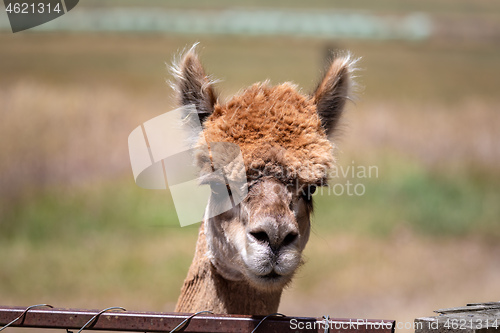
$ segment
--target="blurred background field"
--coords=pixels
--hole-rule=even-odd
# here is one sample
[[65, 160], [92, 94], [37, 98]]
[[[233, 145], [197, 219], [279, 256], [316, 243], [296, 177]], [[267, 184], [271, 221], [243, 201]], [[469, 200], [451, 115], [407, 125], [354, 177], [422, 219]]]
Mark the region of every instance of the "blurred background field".
[[[336, 177], [334, 183], [363, 184], [364, 195], [317, 194], [312, 238], [305, 252], [308, 261], [284, 295], [280, 311], [288, 315], [381, 318], [408, 322], [417, 317], [432, 314], [432, 310], [475, 302], [500, 300], [500, 96], [500, 32], [494, 24], [500, 16], [500, 5], [490, 1], [386, 1], [380, 2], [311, 2], [313, 9], [361, 10], [381, 14], [427, 13], [433, 22], [433, 35], [419, 41], [334, 39], [281, 36], [194, 35], [155, 33], [124, 33], [0, 32], [0, 305], [25, 305], [49, 303], [59, 307], [90, 308], [122, 306], [130, 310], [172, 311], [194, 252], [198, 225], [180, 228], [168, 191], [142, 190], [134, 184], [126, 145], [128, 134], [141, 123], [174, 108], [166, 66], [180, 50], [197, 42], [207, 71], [223, 81], [217, 86], [224, 99], [255, 82], [270, 79], [273, 84], [291, 80], [310, 93], [321, 76], [328, 50], [345, 49], [362, 58], [360, 62], [358, 102], [349, 105], [341, 132], [337, 136], [339, 168], [377, 166], [378, 178]], [[149, 5], [172, 9], [220, 10], [233, 5], [222, 0], [213, 2], [153, 2]], [[301, 2], [245, 2], [247, 8], [302, 8]], [[74, 9], [124, 6], [137, 7], [139, 2], [89, 1]], [[70, 19], [71, 12], [59, 19]]]

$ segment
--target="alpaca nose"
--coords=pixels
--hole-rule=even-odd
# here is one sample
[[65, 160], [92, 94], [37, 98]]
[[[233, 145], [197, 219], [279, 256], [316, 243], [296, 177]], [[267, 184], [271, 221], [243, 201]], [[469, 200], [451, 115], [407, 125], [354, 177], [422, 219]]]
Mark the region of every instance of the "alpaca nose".
[[249, 235], [258, 242], [263, 244], [267, 244], [273, 251], [278, 251], [282, 247], [292, 244], [298, 237], [298, 232], [295, 230], [288, 230], [282, 233], [280, 233], [276, 230], [269, 228], [258, 227], [249, 232]]

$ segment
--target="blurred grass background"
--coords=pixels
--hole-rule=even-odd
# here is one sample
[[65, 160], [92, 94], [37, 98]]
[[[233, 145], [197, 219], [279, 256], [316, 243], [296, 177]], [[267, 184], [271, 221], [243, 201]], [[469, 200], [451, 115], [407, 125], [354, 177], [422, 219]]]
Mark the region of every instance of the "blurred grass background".
[[[500, 15], [500, 5], [490, 1], [394, 1], [379, 2], [313, 1], [311, 7], [353, 9], [398, 14], [419, 11], [431, 14], [437, 30], [428, 41], [335, 40], [271, 36], [263, 37], [147, 34], [0, 32], [0, 278], [0, 304], [10, 305], [52, 304], [59, 307], [92, 308], [119, 306], [142, 311], [172, 311], [194, 252], [198, 225], [180, 228], [168, 191], [141, 190], [134, 184], [128, 156], [127, 136], [137, 125], [173, 108], [172, 93], [165, 81], [170, 78], [165, 66], [181, 49], [200, 41], [201, 58], [208, 72], [223, 80], [217, 87], [225, 99], [248, 85], [269, 78], [273, 84], [291, 80], [310, 93], [321, 76], [327, 49], [347, 49], [361, 58], [359, 101], [350, 105], [338, 139], [340, 167], [377, 166], [379, 177], [334, 180], [340, 184], [364, 184], [365, 195], [316, 195], [313, 234], [305, 252], [307, 262], [283, 298], [280, 311], [289, 315], [382, 318], [407, 322], [439, 308], [500, 299], [500, 251], [500, 130], [500, 71], [498, 35], [462, 32], [452, 35], [439, 22], [495, 21]], [[211, 3], [198, 1], [150, 2], [154, 5], [169, 8], [221, 9], [235, 4], [220, 0]], [[272, 3], [254, 0], [243, 5], [250, 8], [302, 7], [298, 1]], [[117, 6], [117, 1], [88, 1], [80, 7]], [[137, 6], [137, 1], [119, 2], [119, 6]]]

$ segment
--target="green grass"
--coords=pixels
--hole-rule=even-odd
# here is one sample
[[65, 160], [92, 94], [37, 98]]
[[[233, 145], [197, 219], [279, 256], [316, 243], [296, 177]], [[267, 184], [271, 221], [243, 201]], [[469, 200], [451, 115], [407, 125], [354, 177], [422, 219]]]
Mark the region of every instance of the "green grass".
[[[475, 234], [485, 237], [497, 237], [500, 233], [500, 225], [497, 220], [500, 215], [500, 207], [494, 204], [500, 200], [499, 181], [494, 177], [477, 177], [465, 174], [454, 175], [424, 168], [417, 163], [393, 156], [380, 159], [370, 178], [362, 175], [333, 178], [329, 187], [320, 188], [315, 198], [314, 225], [318, 232], [344, 232], [359, 233], [377, 236], [387, 236], [400, 227], [409, 227], [424, 234], [436, 236], [455, 236]], [[131, 179], [98, 182], [72, 187], [50, 187], [23, 198], [17, 198], [0, 212], [1, 227], [0, 240], [7, 243], [26, 242], [37, 245], [56, 241], [67, 244], [78, 243], [79, 239], [108, 237], [103, 235], [112, 235], [116, 238], [148, 237], [161, 232], [170, 232], [180, 235], [192, 233], [193, 226], [183, 228], [179, 226], [172, 200], [168, 191], [146, 190], [137, 187]], [[340, 163], [345, 169], [350, 164]]]
[[90, 237], [101, 234], [133, 235], [148, 234], [152, 233], [159, 228], [173, 228], [176, 233], [185, 229], [178, 228], [178, 222], [170, 195], [168, 191], [145, 190], [138, 187], [131, 181], [114, 181], [106, 184], [95, 183], [78, 188], [64, 189], [50, 188], [31, 196], [28, 200], [18, 199], [4, 213], [2, 217], [2, 232], [0, 239], [11, 241], [25, 240], [35, 243], [40, 243], [66, 239], [75, 242], [81, 237]]
[[[138, 188], [129, 180], [116, 181], [73, 188], [71, 190], [54, 188], [40, 192], [28, 200], [15, 202], [1, 215], [0, 254], [0, 295], [7, 304], [28, 304], [43, 301], [63, 306], [82, 307], [100, 307], [104, 304], [116, 304], [138, 310], [172, 310], [193, 254], [198, 225], [181, 228], [178, 223], [168, 191], [149, 191]], [[319, 255], [335, 244], [328, 241], [341, 235], [358, 238], [380, 239], [387, 243], [394, 242], [393, 236], [404, 230], [441, 242], [446, 239], [457, 239], [474, 236], [484, 240], [493, 240], [500, 236], [500, 226], [497, 219], [500, 214], [498, 184], [464, 178], [458, 181], [441, 174], [427, 172], [414, 164], [406, 166], [385, 164], [379, 167], [379, 178], [365, 179], [350, 179], [353, 184], [364, 183], [366, 194], [359, 196], [325, 194], [315, 196], [315, 210], [313, 226], [314, 237], [319, 237], [307, 252], [311, 255]], [[353, 270], [357, 259], [364, 257], [360, 252], [338, 254], [319, 268], [320, 261], [310, 257], [311, 267], [300, 274], [296, 287], [300, 293], [313, 292], [317, 283], [324, 283], [323, 274], [313, 272], [326, 269], [330, 274], [343, 276], [342, 269]], [[345, 185], [345, 179], [336, 179]]]
[[[494, 239], [500, 235], [500, 225], [497, 220], [500, 215], [500, 206], [493, 204], [500, 201], [499, 182], [496, 178], [482, 179], [460, 175], [451, 176], [441, 171], [431, 171], [409, 162], [396, 162], [400, 159], [393, 157], [389, 164], [382, 162], [378, 167], [379, 177], [346, 179], [335, 179], [347, 191], [347, 180], [351, 183], [352, 195], [338, 195], [340, 189], [326, 189], [316, 197], [315, 219], [318, 232], [346, 232], [386, 237], [402, 228], [408, 228], [423, 235], [435, 237], [447, 237], [473, 235]], [[365, 194], [358, 196], [354, 191], [355, 184], [363, 184]], [[361, 194], [361, 186], [357, 192]]]
[[[4, 301], [31, 302], [42, 299], [52, 302], [84, 302], [79, 306], [90, 306], [94, 297], [96, 304], [104, 299], [121, 301], [120, 294], [129, 289], [129, 303], [135, 297], [139, 298], [136, 303], [163, 309], [165, 302], [175, 302], [180, 286], [188, 267], [193, 253], [197, 226], [180, 228], [168, 191], [144, 191], [129, 181], [119, 181], [106, 184], [96, 184], [70, 190], [53, 188], [34, 196], [30, 200], [14, 203], [9, 210], [0, 216], [1, 223], [0, 246], [2, 269], [0, 276], [0, 294]], [[142, 295], [148, 295], [148, 300], [140, 301]]]

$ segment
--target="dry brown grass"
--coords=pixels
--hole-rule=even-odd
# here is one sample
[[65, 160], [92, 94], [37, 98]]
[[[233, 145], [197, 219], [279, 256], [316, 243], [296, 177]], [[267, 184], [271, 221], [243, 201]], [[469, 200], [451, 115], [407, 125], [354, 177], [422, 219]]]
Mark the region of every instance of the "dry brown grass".
[[460, 240], [442, 239], [438, 242], [431, 238], [416, 237], [410, 230], [401, 229], [387, 239], [378, 239], [353, 235], [315, 235], [311, 240], [306, 251], [309, 259], [290, 292], [284, 294], [281, 310], [285, 313], [299, 315], [309, 315], [328, 314], [334, 317], [366, 317], [394, 319], [404, 323], [413, 321], [415, 317], [432, 315], [432, 310], [463, 305], [468, 302], [482, 302], [496, 299], [500, 293], [498, 278], [500, 271], [500, 246], [496, 243], [486, 243], [480, 239], [466, 238]]
[[[32, 81], [19, 81], [11, 86], [0, 88], [0, 96], [5, 106], [0, 111], [3, 120], [0, 124], [0, 153], [1, 193], [13, 195], [28, 188], [57, 184], [69, 185], [98, 178], [104, 178], [129, 173], [127, 138], [130, 131], [143, 122], [168, 110], [169, 99], [151, 94], [132, 94], [125, 90], [102, 85], [93, 86], [79, 85], [56, 87]], [[346, 124], [340, 146], [345, 154], [360, 161], [376, 161], [378, 153], [389, 151], [412, 158], [428, 167], [446, 168], [460, 172], [476, 169], [494, 171], [500, 164], [500, 131], [500, 115], [498, 105], [477, 100], [470, 100], [458, 106], [452, 107], [442, 104], [410, 104], [383, 102], [361, 103], [351, 108], [347, 115]]]
[[127, 138], [130, 132], [144, 121], [165, 111], [165, 101], [157, 97], [145, 95], [137, 96], [112, 87], [101, 85], [75, 85], [63, 87], [56, 87], [34, 81], [22, 80], [0, 89], [0, 98], [4, 104], [0, 111], [0, 168], [1, 176], [0, 193], [4, 196], [15, 196], [29, 189], [46, 187], [52, 185], [63, 185], [67, 187], [98, 179], [110, 178], [129, 173]]
[[360, 103], [347, 114], [345, 135], [342, 139], [342, 148], [347, 154], [362, 158], [387, 150], [410, 157], [429, 168], [439, 168], [457, 172], [466, 172], [472, 169], [488, 170], [492, 173], [500, 167], [500, 130], [500, 114], [499, 109], [500, 103], [488, 102], [477, 99], [469, 99], [457, 105], [450, 105], [439, 103], [420, 103], [380, 102]]

